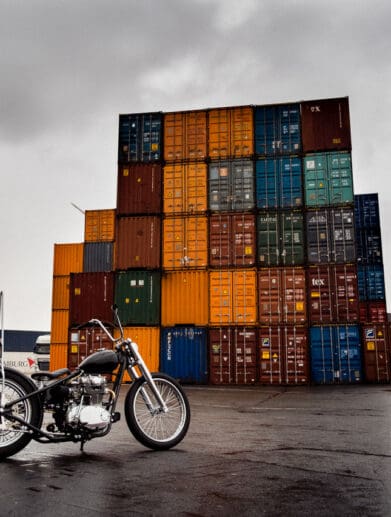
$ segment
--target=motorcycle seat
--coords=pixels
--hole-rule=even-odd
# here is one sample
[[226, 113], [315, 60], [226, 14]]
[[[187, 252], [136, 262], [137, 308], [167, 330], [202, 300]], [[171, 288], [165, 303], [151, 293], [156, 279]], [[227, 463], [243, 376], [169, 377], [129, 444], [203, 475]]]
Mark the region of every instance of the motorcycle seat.
[[37, 381], [42, 381], [53, 380], [57, 379], [62, 376], [70, 374], [72, 372], [67, 368], [63, 368], [53, 371], [45, 371], [35, 372], [31, 374], [31, 378]]

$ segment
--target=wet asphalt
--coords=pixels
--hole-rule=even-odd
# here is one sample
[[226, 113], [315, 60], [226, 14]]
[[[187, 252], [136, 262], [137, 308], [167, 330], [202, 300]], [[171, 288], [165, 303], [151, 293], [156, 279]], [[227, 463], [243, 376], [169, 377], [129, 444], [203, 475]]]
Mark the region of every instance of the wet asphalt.
[[[140, 445], [128, 431], [120, 402], [122, 417], [108, 436], [88, 442], [83, 453], [77, 444], [56, 444], [44, 445], [32, 442], [22, 451], [0, 464], [0, 516], [74, 516], [263, 516], [391, 516], [391, 385], [360, 386], [270, 387], [236, 387], [184, 386], [191, 404], [192, 418], [189, 431], [183, 442], [174, 449], [164, 452], [152, 452]], [[125, 386], [121, 395], [122, 401], [126, 390]]]

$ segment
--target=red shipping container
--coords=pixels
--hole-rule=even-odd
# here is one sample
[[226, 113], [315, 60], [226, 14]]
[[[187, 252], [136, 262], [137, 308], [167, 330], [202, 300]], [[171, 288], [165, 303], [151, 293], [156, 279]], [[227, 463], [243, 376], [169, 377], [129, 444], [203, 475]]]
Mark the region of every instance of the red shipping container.
[[114, 302], [114, 273], [110, 272], [96, 273], [72, 273], [70, 276], [70, 303], [69, 326], [79, 325], [88, 322], [90, 319], [95, 318], [108, 322], [113, 320], [112, 306]]
[[162, 184], [162, 168], [161, 164], [155, 163], [140, 164], [131, 165], [120, 165], [118, 169], [117, 196], [117, 211], [119, 215], [146, 214], [159, 214], [161, 210]]
[[363, 337], [363, 353], [364, 375], [367, 382], [390, 382], [390, 352], [388, 344], [387, 325], [383, 324], [374, 324], [370, 325], [363, 325], [362, 329]]
[[387, 318], [386, 301], [363, 301], [359, 303], [360, 318], [360, 322], [365, 323], [387, 323]]
[[253, 384], [256, 380], [256, 345], [257, 341], [256, 330], [252, 328], [240, 327], [222, 327], [218, 328], [210, 328], [209, 333], [210, 382], [213, 384]]
[[[108, 350], [113, 349], [113, 344], [103, 330], [98, 327], [88, 327], [84, 328], [78, 328], [70, 329], [69, 334], [68, 357], [68, 368], [72, 370], [78, 366], [82, 360], [83, 360], [94, 352], [100, 349], [106, 349]], [[112, 334], [113, 330], [109, 329]]]
[[259, 329], [258, 339], [259, 359], [259, 381], [263, 384], [278, 384], [282, 385], [291, 384], [307, 384], [309, 381], [309, 366], [307, 336], [307, 329], [304, 327], [272, 326]]

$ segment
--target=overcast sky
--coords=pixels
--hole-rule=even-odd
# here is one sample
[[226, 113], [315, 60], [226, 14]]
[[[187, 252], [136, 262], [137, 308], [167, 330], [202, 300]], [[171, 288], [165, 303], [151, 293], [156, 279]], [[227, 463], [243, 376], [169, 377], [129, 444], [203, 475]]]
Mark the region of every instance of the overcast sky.
[[[380, 192], [385, 274], [389, 277], [391, 262], [391, 76], [391, 1], [370, 0], [80, 0], [0, 0], [0, 227], [1, 249], [0, 288], [4, 292], [6, 329], [50, 330], [54, 243], [79, 242], [84, 241], [84, 217], [70, 203], [85, 209], [114, 209], [116, 201], [118, 113], [183, 110], [232, 105], [265, 104], [343, 96], [349, 96], [352, 131], [353, 170], [356, 193]], [[387, 281], [387, 295], [391, 296], [391, 283]]]

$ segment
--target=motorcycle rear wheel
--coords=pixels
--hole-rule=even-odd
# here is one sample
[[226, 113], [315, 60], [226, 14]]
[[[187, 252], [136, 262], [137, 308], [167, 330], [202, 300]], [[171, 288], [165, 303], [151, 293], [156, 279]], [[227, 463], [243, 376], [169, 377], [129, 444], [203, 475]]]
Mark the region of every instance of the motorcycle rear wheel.
[[[155, 450], [167, 450], [181, 442], [187, 432], [190, 421], [190, 407], [187, 397], [182, 388], [175, 380], [165, 374], [155, 373], [152, 377], [168, 409], [167, 413], [160, 411], [158, 403], [147, 381], [143, 377], [134, 381], [125, 399], [125, 414], [128, 426], [135, 438], [145, 446]], [[153, 408], [148, 407], [146, 400], [151, 401]]]
[[[0, 427], [0, 460], [16, 454], [25, 447], [32, 440], [32, 434], [26, 431], [28, 429], [18, 422], [7, 419], [3, 417]], [[3, 403], [6, 404], [31, 393], [36, 389], [32, 381], [18, 372], [9, 368], [5, 368], [4, 392], [3, 389], [3, 380], [0, 372], [0, 391], [3, 396]], [[12, 413], [30, 424], [40, 428], [42, 421], [42, 413], [39, 401], [37, 397], [32, 397], [19, 402], [12, 407]]]

